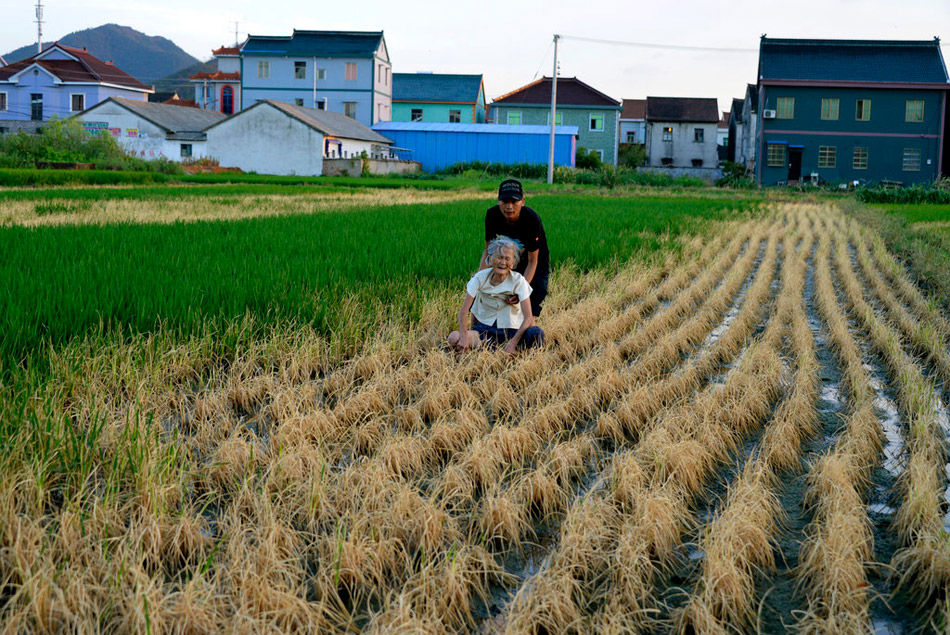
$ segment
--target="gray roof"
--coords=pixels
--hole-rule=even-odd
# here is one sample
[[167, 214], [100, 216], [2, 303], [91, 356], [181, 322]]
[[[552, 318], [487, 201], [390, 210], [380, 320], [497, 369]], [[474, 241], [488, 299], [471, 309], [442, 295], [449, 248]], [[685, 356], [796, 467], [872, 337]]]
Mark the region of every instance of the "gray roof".
[[[246, 112], [263, 105], [269, 105], [325, 135], [348, 139], [361, 140], [384, 144], [392, 144], [393, 141], [383, 136], [352, 118], [339, 113], [297, 106], [274, 100], [261, 100], [251, 107], [241, 112]], [[221, 122], [214, 122], [209, 128]], [[241, 116], [240, 112], [231, 117]]]
[[110, 101], [114, 102], [131, 111], [159, 127], [163, 128], [167, 133], [198, 132], [226, 118], [224, 114], [217, 112], [198, 108], [158, 103], [152, 103], [117, 97], [113, 97], [89, 109], [90, 110]]
[[393, 100], [430, 101], [437, 101], [471, 103], [477, 102], [482, 87], [482, 74], [445, 74], [423, 73], [393, 73]]

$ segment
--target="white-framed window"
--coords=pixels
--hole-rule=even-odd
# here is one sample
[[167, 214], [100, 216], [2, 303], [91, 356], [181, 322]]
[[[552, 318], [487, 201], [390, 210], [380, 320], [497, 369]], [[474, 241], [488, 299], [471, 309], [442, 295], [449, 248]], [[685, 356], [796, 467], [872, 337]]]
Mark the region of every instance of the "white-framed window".
[[858, 99], [856, 102], [856, 112], [855, 119], [861, 121], [869, 121], [871, 113], [871, 99]]
[[522, 125], [522, 111], [508, 111], [507, 114], [507, 125]]
[[448, 119], [450, 123], [461, 123], [461, 110], [453, 109], [449, 111]]
[[662, 141], [672, 141], [673, 131], [672, 126], [664, 126], [662, 133]]
[[345, 116], [356, 119], [357, 115], [357, 102], [347, 101], [349, 102], [343, 102]]
[[921, 168], [921, 150], [918, 148], [903, 148], [902, 167], [902, 171], [919, 171]]
[[[555, 118], [555, 125], [562, 125], [562, 117], [563, 113], [560, 111], [556, 111]], [[546, 124], [550, 126], [550, 111], [548, 111], [546, 115]]]
[[85, 110], [85, 95], [81, 93], [70, 93], [70, 112], [79, 112]]
[[180, 158], [191, 158], [193, 155], [193, 148], [192, 144], [188, 143], [181, 143], [180, 146]]
[[410, 115], [410, 121], [419, 122], [423, 121], [423, 110], [420, 108], [412, 108]]
[[819, 146], [818, 151], [818, 167], [823, 168], [832, 168], [836, 167], [836, 146]]
[[591, 113], [590, 117], [589, 130], [591, 131], [600, 132], [604, 130], [604, 115], [601, 113]]
[[326, 69], [324, 68], [317, 68], [316, 71], [316, 79], [319, 80], [325, 80], [326, 78]]
[[387, 68], [383, 65], [378, 66], [378, 73], [377, 80], [380, 84], [384, 85], [388, 85], [388, 77]]
[[592, 151], [595, 152], [598, 156], [601, 161], [605, 160], [604, 159], [604, 151], [602, 150], [596, 150], [596, 149]]
[[868, 147], [855, 146], [853, 152], [853, 169], [868, 169]]
[[8, 108], [8, 92], [0, 92], [0, 111], [6, 111]]
[[353, 62], [345, 62], [345, 74], [344, 79], [347, 81], [353, 81], [357, 80], [357, 63]]
[[326, 110], [327, 102], [326, 98], [324, 98], [316, 102], [316, 109], [319, 110]]
[[770, 167], [784, 167], [786, 159], [786, 144], [768, 144], [767, 155], [767, 165]]
[[294, 105], [302, 107], [304, 105], [303, 102], [303, 98], [294, 98]]
[[270, 75], [270, 66], [269, 61], [265, 60], [259, 60], [257, 66], [257, 77], [261, 79], [268, 79]]
[[924, 122], [924, 100], [906, 100], [905, 111], [905, 122]]
[[293, 75], [294, 79], [306, 79], [306, 61], [295, 61]]
[[776, 119], [794, 119], [794, 114], [795, 98], [791, 97], [779, 97], [776, 101]]
[[626, 143], [635, 143], [636, 141], [636, 132], [634, 131], [627, 131], [626, 134]]
[[694, 143], [704, 143], [704, 128], [694, 128]]

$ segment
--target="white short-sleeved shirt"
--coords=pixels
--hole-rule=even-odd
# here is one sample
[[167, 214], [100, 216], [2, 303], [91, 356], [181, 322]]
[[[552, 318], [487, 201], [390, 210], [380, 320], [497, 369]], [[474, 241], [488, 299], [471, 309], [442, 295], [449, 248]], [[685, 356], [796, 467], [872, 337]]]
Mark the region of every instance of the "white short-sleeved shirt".
[[[511, 271], [503, 282], [498, 285], [491, 285], [492, 268], [482, 269], [472, 277], [466, 287], [466, 292], [475, 299], [470, 310], [479, 322], [490, 326], [496, 323], [499, 328], [520, 328], [524, 320], [524, 315], [520, 306], [520, 302], [529, 298], [532, 292], [532, 288], [523, 276], [519, 273]], [[519, 304], [513, 305], [506, 304], [506, 298], [515, 293], [519, 298]]]

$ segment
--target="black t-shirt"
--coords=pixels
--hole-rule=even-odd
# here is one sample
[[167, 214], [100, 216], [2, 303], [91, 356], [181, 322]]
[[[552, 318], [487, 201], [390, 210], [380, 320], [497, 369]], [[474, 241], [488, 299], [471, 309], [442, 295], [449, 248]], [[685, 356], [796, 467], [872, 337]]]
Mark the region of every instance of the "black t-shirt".
[[546, 277], [549, 273], [549, 255], [545, 232], [539, 215], [532, 209], [526, 206], [522, 208], [518, 219], [514, 225], [509, 225], [498, 205], [487, 209], [485, 220], [485, 241], [489, 241], [501, 235], [516, 239], [524, 246], [525, 250], [515, 271], [524, 274], [529, 259], [527, 252], [538, 251], [538, 260], [535, 274], [536, 278]]

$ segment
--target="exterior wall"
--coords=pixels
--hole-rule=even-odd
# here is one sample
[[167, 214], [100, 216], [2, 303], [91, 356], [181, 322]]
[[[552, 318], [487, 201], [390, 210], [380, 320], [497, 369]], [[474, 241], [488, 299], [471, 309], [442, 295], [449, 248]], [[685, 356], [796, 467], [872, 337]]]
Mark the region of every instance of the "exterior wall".
[[391, 65], [388, 61], [377, 57], [375, 61], [374, 88], [374, 95], [373, 100], [374, 104], [373, 117], [372, 122], [376, 123], [380, 121], [388, 121], [392, 119], [392, 70]]
[[629, 143], [627, 140], [627, 133], [632, 131], [636, 137], [632, 143], [639, 144], [644, 144], [646, 136], [646, 124], [645, 120], [639, 119], [620, 119], [620, 124], [619, 143]]
[[[703, 168], [717, 167], [719, 162], [717, 144], [718, 123], [672, 122], [651, 121], [647, 123], [646, 141], [647, 165], [653, 167], [693, 168], [693, 159], [701, 159]], [[672, 127], [672, 141], [663, 141], [663, 127]], [[703, 129], [703, 143], [693, 141], [696, 128]], [[672, 158], [672, 164], [664, 164], [663, 158]]]
[[71, 110], [71, 94], [83, 94], [85, 98], [85, 108], [87, 109], [113, 96], [143, 101], [147, 101], [147, 94], [143, 92], [93, 84], [80, 84], [60, 83], [48, 73], [41, 70], [34, 75], [31, 70], [19, 77], [14, 83], [0, 82], [0, 92], [7, 92], [7, 110], [0, 112], [0, 120], [31, 120], [31, 93], [39, 93], [43, 94], [43, 120], [49, 120], [54, 116], [64, 119], [77, 113]]
[[[316, 84], [316, 102], [326, 101], [326, 109], [335, 112], [344, 113], [344, 102], [357, 102], [356, 120], [369, 127], [376, 121], [379, 103], [389, 107], [391, 100], [391, 86], [384, 92], [375, 90], [377, 60], [366, 58], [316, 58], [316, 68], [326, 70], [326, 79], [314, 81], [314, 57], [298, 57], [256, 56], [250, 55], [241, 58], [242, 109], [248, 109], [260, 100], [269, 99], [294, 104], [296, 99], [302, 99], [304, 107], [317, 108], [314, 98], [314, 84]], [[357, 80], [345, 80], [345, 63], [357, 63]], [[303, 79], [294, 79], [294, 64], [297, 60], [306, 63], [306, 73]], [[270, 65], [269, 78], [258, 78], [258, 61], [268, 61]]]
[[[757, 137], [757, 177], [762, 185], [772, 185], [789, 181], [789, 150], [801, 150], [801, 178], [808, 179], [813, 173], [826, 182], [891, 180], [907, 184], [932, 182], [938, 175], [945, 92], [937, 90], [874, 88], [837, 88], [778, 86], [761, 86], [760, 115], [767, 109], [775, 109], [778, 97], [791, 97], [795, 98], [793, 118], [789, 119], [762, 119]], [[924, 100], [924, 120], [920, 122], [905, 122], [906, 100]], [[839, 118], [835, 120], [821, 120], [821, 98], [839, 98]], [[903, 170], [903, 156], [906, 148], [920, 151], [920, 170]], [[818, 167], [819, 146], [834, 147], [836, 156], [834, 167]], [[768, 166], [768, 148], [770, 144], [785, 146], [783, 166]], [[862, 121], [855, 119], [857, 99], [871, 99], [870, 120]], [[855, 147], [867, 148], [867, 168], [853, 168], [853, 156]]]
[[[578, 130], [577, 146], [590, 150], [598, 150], [602, 152], [602, 161], [616, 166], [620, 109], [606, 109], [575, 106], [559, 106], [557, 112], [561, 112], [561, 121], [559, 125], [568, 126], [576, 126]], [[527, 105], [523, 106], [498, 104], [492, 107], [496, 123], [506, 125], [508, 112], [522, 112], [522, 125], [550, 125], [550, 105], [545, 106]], [[596, 113], [604, 114], [604, 126], [602, 131], [590, 131], [590, 116]]]
[[[369, 174], [375, 175], [404, 174], [418, 173], [421, 169], [419, 162], [409, 161], [389, 160], [367, 159], [366, 164]], [[364, 163], [361, 158], [352, 158], [350, 159], [325, 159], [323, 163], [324, 168], [323, 175], [328, 176], [362, 176]]]
[[[394, 147], [411, 150], [408, 158], [421, 163], [423, 171], [433, 172], [459, 162], [480, 161], [503, 164], [520, 163], [547, 163], [549, 150], [549, 132], [539, 130], [537, 134], [435, 130], [394, 130], [381, 126], [376, 130], [394, 141]], [[555, 133], [555, 164], [574, 167], [575, 146], [573, 134]], [[493, 128], [498, 127], [488, 124], [481, 124]]]
[[483, 86], [480, 86], [476, 102], [475, 115], [475, 121], [472, 123], [485, 123], [487, 120], [487, 112], [486, 99]]
[[423, 122], [442, 123], [448, 123], [450, 110], [460, 110], [461, 123], [484, 123], [484, 112], [482, 113], [483, 121], [477, 121], [477, 109], [473, 103], [433, 103], [393, 102], [393, 116], [392, 121], [411, 121], [411, 110], [416, 109], [423, 109]]
[[226, 167], [237, 167], [246, 172], [287, 175], [322, 175], [324, 135], [301, 123], [268, 105], [263, 105], [235, 115], [208, 129], [207, 134], [208, 153]]
[[327, 139], [324, 145], [324, 158], [345, 158], [360, 157], [364, 151], [370, 157], [384, 157], [389, 155], [389, 149], [387, 145], [380, 144], [367, 141], [341, 138], [335, 138], [331, 139]]
[[112, 134], [121, 147], [129, 153], [144, 159], [153, 159], [164, 158], [175, 161], [182, 161], [181, 148], [182, 143], [192, 145], [192, 158], [201, 158], [207, 156], [206, 141], [179, 141], [166, 139], [166, 131], [120, 106], [110, 102], [84, 112], [76, 117], [89, 131], [101, 131], [97, 134]]

